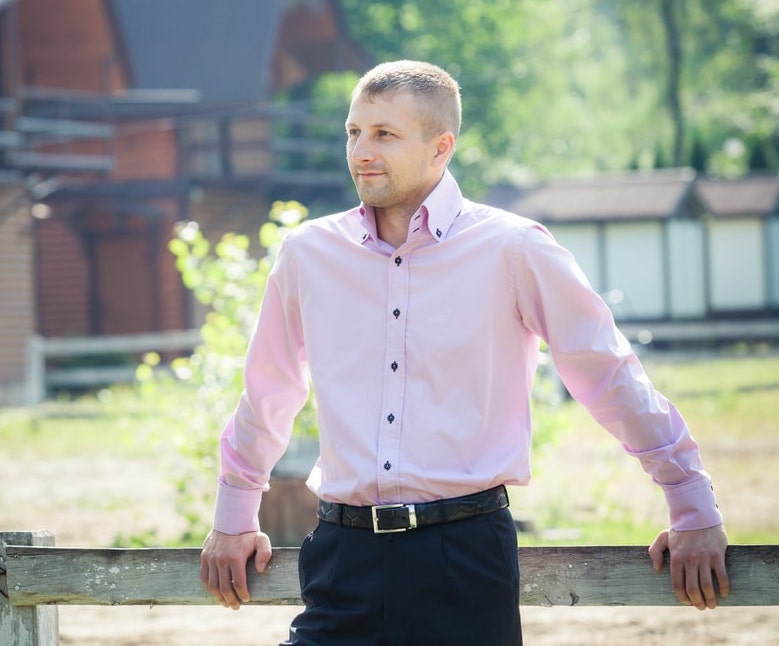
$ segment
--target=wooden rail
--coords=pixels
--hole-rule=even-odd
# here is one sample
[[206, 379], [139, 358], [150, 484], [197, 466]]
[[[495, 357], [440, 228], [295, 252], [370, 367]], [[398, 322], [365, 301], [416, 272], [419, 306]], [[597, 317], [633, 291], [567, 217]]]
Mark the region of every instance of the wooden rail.
[[31, 337], [28, 343], [25, 394], [25, 403], [32, 406], [44, 400], [48, 388], [60, 386], [81, 387], [131, 381], [135, 372], [135, 366], [104, 366], [53, 370], [46, 367], [47, 359], [80, 356], [95, 356], [117, 354], [134, 354], [152, 351], [176, 351], [193, 349], [201, 340], [199, 329], [190, 330], [86, 337]]
[[[199, 581], [199, 548], [106, 549], [54, 547], [52, 535], [42, 532], [0, 533], [0, 644], [48, 646], [58, 643], [56, 631], [56, 605], [210, 605], [216, 603]], [[551, 606], [674, 606], [679, 604], [672, 592], [667, 564], [660, 574], [654, 571], [645, 548], [637, 546], [593, 547], [537, 547], [519, 548], [521, 571], [521, 604]], [[779, 545], [733, 545], [728, 548], [727, 561], [732, 590], [729, 597], [720, 601], [723, 606], [779, 606]], [[293, 605], [301, 603], [298, 584], [297, 548], [277, 548], [267, 571], [261, 575], [247, 565], [249, 586], [253, 605]], [[41, 636], [51, 632], [47, 641]]]

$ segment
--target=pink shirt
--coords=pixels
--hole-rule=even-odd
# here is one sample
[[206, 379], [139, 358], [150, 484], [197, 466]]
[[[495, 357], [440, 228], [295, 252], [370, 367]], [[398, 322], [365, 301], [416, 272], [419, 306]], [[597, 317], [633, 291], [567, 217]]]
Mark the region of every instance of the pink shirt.
[[709, 478], [702, 467], [697, 446], [677, 409], [654, 389], [625, 338], [615, 327], [610, 310], [592, 289], [571, 256], [541, 225], [516, 215], [465, 200], [449, 171], [411, 220], [407, 242], [395, 249], [378, 239], [372, 210], [366, 206], [308, 222], [289, 233], [277, 257], [247, 354], [244, 393], [221, 438], [222, 468], [217, 497], [215, 529], [232, 534], [256, 530], [261, 493], [267, 490], [271, 470], [289, 442], [293, 418], [307, 400], [309, 371], [318, 401], [320, 453], [307, 484], [322, 499], [356, 505], [427, 501], [472, 493], [500, 484], [526, 485], [530, 478], [530, 393], [538, 355], [539, 337], [547, 341], [558, 372], [571, 393], [637, 459], [665, 492], [675, 530], [706, 528], [722, 523]]

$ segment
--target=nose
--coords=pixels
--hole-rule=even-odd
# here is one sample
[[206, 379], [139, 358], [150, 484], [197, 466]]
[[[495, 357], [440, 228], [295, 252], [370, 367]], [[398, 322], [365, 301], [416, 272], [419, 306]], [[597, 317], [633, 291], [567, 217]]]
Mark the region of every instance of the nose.
[[375, 156], [369, 140], [362, 134], [350, 139], [347, 144], [347, 155], [352, 162], [364, 164], [370, 162]]

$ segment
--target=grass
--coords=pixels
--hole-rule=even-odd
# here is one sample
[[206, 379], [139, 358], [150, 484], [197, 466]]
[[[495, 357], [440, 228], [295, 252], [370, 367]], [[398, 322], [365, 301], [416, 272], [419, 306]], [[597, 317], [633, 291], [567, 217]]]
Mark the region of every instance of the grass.
[[[779, 490], [779, 471], [774, 467], [779, 450], [779, 356], [769, 353], [759, 356], [673, 359], [653, 354], [643, 359], [646, 370], [658, 389], [681, 410], [701, 448], [706, 469], [712, 474], [731, 543], [779, 543], [779, 523], [772, 512], [774, 491]], [[535, 497], [517, 489], [515, 509], [530, 516], [542, 530], [538, 535], [522, 535], [520, 544], [647, 544], [667, 521], [664, 497], [634, 459], [627, 457], [614, 440], [597, 425], [577, 402], [566, 402], [561, 413], [569, 429], [537, 458], [534, 466], [535, 478], [528, 491], [538, 488]]]
[[[732, 543], [779, 543], [779, 523], [774, 512], [773, 498], [779, 487], [779, 469], [775, 469], [779, 440], [779, 355], [674, 359], [648, 354], [643, 363], [656, 386], [680, 408], [700, 445], [707, 470], [712, 472]], [[539, 533], [521, 535], [520, 544], [647, 544], [666, 523], [664, 499], [660, 491], [607, 433], [597, 426], [579, 404], [566, 401], [551, 419], [564, 430], [554, 434], [554, 440], [534, 457], [534, 479], [530, 487], [512, 490], [512, 504], [516, 514], [534, 521]], [[38, 407], [24, 409], [0, 408], [0, 453], [6, 456], [33, 455], [38, 460], [106, 455], [150, 460], [150, 468], [159, 468], [159, 445], [145, 440], [153, 434], [160, 417], [129, 388], [117, 388], [94, 395], [49, 401]]]
[[150, 447], [139, 441], [139, 429], [153, 422], [154, 416], [140, 407], [139, 400], [132, 389], [123, 386], [93, 394], [76, 397], [61, 397], [31, 408], [12, 408], [0, 409], [0, 446], [11, 455], [34, 454], [38, 459], [77, 457], [85, 455], [116, 454], [130, 458], [152, 456], [153, 452]]

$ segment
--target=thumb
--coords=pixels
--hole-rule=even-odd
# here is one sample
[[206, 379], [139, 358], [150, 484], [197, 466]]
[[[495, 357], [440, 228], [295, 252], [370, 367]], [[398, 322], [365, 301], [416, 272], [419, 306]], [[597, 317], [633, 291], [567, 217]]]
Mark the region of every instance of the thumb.
[[650, 546], [648, 552], [653, 564], [654, 569], [658, 571], [662, 569], [664, 558], [664, 553], [668, 547], [670, 530], [666, 529], [659, 533]]
[[255, 538], [255, 556], [254, 561], [256, 570], [261, 573], [264, 572], [272, 555], [272, 551], [269, 537], [260, 531]]

